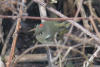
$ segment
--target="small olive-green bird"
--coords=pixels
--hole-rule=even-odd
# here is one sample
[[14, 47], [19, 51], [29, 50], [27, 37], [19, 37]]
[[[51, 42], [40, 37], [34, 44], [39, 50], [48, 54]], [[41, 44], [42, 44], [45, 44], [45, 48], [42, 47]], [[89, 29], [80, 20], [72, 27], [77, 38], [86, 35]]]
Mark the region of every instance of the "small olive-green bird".
[[65, 22], [59, 23], [61, 22], [51, 21], [47, 21], [43, 23], [36, 26], [35, 33], [36, 39], [41, 43], [52, 43], [54, 41], [54, 37], [57, 32], [59, 36], [57, 37], [60, 37], [69, 30], [66, 29], [69, 27], [69, 24]]

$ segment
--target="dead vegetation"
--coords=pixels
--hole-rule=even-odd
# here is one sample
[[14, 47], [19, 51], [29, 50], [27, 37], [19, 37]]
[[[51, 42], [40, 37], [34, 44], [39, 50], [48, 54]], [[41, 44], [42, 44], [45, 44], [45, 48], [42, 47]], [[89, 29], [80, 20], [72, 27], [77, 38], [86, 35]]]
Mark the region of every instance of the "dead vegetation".
[[93, 67], [100, 66], [100, 17], [100, 6], [99, 4], [100, 0], [0, 0], [0, 65], [2, 61], [3, 63], [4, 61], [5, 67], [28, 67], [26, 66], [35, 67]]

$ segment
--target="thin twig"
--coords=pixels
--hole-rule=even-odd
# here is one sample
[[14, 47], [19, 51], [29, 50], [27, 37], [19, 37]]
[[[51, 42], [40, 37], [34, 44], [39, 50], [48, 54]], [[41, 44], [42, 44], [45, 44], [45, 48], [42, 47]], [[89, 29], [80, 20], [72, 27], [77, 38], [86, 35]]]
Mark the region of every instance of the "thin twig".
[[[20, 25], [21, 19], [22, 18], [18, 18], [17, 21], [16, 30], [15, 28], [14, 36], [11, 48], [10, 54], [8, 60], [6, 64], [6, 67], [9, 67], [13, 58], [16, 45], [16, 42], [18, 37], [18, 33], [21, 27]], [[22, 6], [21, 4], [19, 11], [19, 16], [22, 16]]]
[[97, 53], [98, 54], [100, 50], [100, 46], [97, 46], [97, 49], [87, 62], [86, 65], [86, 67], [88, 67], [91, 62], [93, 62], [94, 58], [97, 57]]
[[[81, 16], [83, 17], [87, 17], [86, 14], [86, 13], [82, 4], [83, 4], [83, 0], [78, 1], [80, 0], [76, 0], [76, 4], [78, 9], [81, 3], [80, 12]], [[90, 25], [88, 24], [88, 20], [83, 20], [84, 27], [89, 30], [90, 30]]]
[[62, 58], [61, 62], [65, 62], [64, 61], [69, 54], [70, 52], [73, 48], [74, 47], [72, 47], [68, 48], [68, 49]]
[[16, 24], [17, 23], [14, 23], [9, 32], [5, 40], [5, 41], [4, 45], [2, 49], [1, 56], [4, 56], [6, 52], [7, 45], [12, 34], [13, 34]]
[[3, 36], [4, 36], [2, 23], [2, 18], [0, 18], [0, 43], [4, 44], [4, 40]]
[[[0, 18], [10, 18], [14, 19], [19, 18], [26, 19], [39, 20], [43, 19], [44, 20], [56, 21], [60, 21], [71, 20], [75, 20], [73, 19], [80, 20], [89, 20], [89, 17], [75, 17], [77, 18], [73, 17], [69, 17], [71, 18], [66, 17], [60, 18], [54, 18], [42, 17], [43, 18], [39, 17], [29, 16], [20, 16], [22, 17], [18, 16], [11, 16], [5, 15], [7, 16], [1, 15], [0, 14]], [[99, 17], [91, 17], [94, 19], [100, 19]]]
[[[78, 17], [82, 4], [83, 0], [81, 0], [79, 7], [76, 12], [75, 16], [73, 20], [76, 21], [77, 19], [76, 18]], [[70, 27], [68, 34], [70, 35], [73, 29], [74, 25], [71, 25], [71, 29]], [[65, 39], [64, 44], [66, 44], [68, 40], [69, 36], [68, 35]]]
[[[38, 3], [40, 14], [41, 19], [43, 17], [47, 17], [47, 15], [46, 8], [44, 7], [39, 4]], [[42, 19], [41, 20], [42, 23], [46, 21]], [[43, 1], [44, 3], [44, 0]]]
[[91, 24], [92, 24], [95, 31], [98, 37], [100, 38], [100, 33], [97, 28], [93, 19], [92, 18], [91, 16], [90, 18]]
[[[32, 50], [34, 51], [34, 49], [39, 48], [45, 47], [46, 49], [47, 45], [49, 47], [53, 47], [58, 48], [56, 47], [63, 49], [68, 49], [69, 47], [68, 46], [60, 45], [48, 44], [41, 44], [43, 45], [39, 44], [41, 45], [36, 45], [30, 48], [29, 48], [23, 52], [20, 56], [16, 58], [14, 63], [16, 64], [16, 62], [19, 62], [17, 61], [27, 53]], [[80, 54], [87, 60], [87, 57], [82, 53], [78, 50], [76, 49], [72, 49], [72, 51], [78, 52]]]

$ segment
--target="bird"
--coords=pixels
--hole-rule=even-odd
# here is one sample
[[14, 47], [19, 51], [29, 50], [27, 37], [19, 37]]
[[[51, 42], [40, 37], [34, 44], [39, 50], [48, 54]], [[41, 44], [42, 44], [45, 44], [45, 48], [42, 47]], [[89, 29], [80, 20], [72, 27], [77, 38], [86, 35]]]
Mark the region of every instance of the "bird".
[[62, 22], [62, 23], [55, 21], [47, 21], [43, 23], [36, 26], [35, 31], [35, 35], [37, 40], [41, 43], [50, 43], [51, 42], [52, 43], [54, 39], [55, 34], [57, 33], [61, 36], [58, 37], [62, 36], [66, 31], [67, 33], [67, 26], [70, 26], [66, 24], [68, 23]]

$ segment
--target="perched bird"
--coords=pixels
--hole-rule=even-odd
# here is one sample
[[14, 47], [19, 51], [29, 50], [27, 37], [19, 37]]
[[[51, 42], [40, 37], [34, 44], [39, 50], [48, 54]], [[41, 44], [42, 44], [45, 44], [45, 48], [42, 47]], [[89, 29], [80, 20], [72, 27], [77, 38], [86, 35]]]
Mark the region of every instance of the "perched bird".
[[69, 26], [66, 22], [62, 22], [62, 23], [54, 21], [47, 21], [41, 24], [36, 26], [35, 33], [36, 39], [41, 43], [49, 43], [53, 42], [55, 34], [58, 33], [59, 36], [62, 36], [66, 31], [67, 33], [67, 26]]

